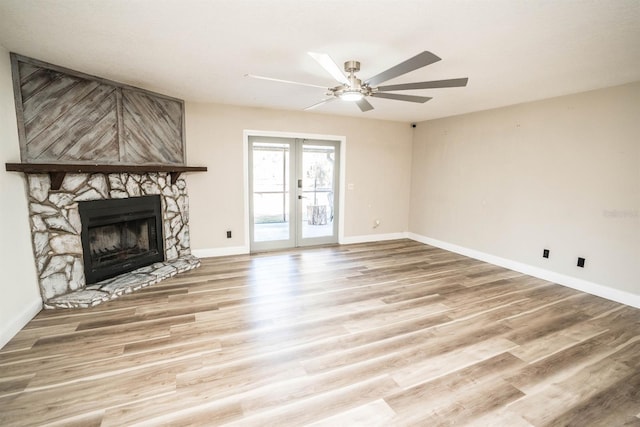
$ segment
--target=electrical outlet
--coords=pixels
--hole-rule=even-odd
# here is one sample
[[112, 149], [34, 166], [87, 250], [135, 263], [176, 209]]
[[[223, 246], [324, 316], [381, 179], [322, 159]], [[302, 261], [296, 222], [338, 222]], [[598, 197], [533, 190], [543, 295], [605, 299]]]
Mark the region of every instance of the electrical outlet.
[[583, 268], [584, 268], [585, 262], [585, 258], [579, 257], [577, 262], [577, 266]]
[[549, 258], [550, 250], [548, 249], [544, 249], [543, 252], [543, 258]]
[[230, 230], [226, 232], [226, 236], [228, 239], [232, 238], [232, 230], [231, 232]]

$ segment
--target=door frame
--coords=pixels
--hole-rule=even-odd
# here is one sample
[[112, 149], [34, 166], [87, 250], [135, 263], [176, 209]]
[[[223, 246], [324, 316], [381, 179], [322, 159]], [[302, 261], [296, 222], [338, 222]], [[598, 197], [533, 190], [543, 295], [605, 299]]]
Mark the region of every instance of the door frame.
[[337, 214], [338, 226], [338, 243], [342, 244], [344, 240], [344, 216], [346, 169], [346, 136], [305, 133], [252, 130], [251, 130], [243, 130], [243, 177], [244, 181], [243, 185], [244, 197], [244, 245], [250, 252], [250, 217], [249, 206], [251, 194], [249, 192], [249, 136], [316, 140], [335, 141], [339, 142], [339, 153], [340, 159], [339, 163], [338, 204]]

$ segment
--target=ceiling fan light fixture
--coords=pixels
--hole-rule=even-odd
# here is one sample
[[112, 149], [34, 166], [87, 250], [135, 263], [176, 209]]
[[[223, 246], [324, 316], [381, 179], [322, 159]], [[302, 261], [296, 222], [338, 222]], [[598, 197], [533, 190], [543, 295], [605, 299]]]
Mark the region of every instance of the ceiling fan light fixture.
[[340, 96], [341, 99], [345, 101], [351, 101], [351, 102], [360, 100], [363, 98], [363, 94], [358, 91], [344, 91]]
[[339, 99], [356, 104], [362, 113], [375, 109], [366, 99], [372, 97], [423, 104], [433, 98], [422, 96], [397, 94], [391, 92], [408, 90], [459, 87], [467, 86], [468, 78], [459, 78], [399, 84], [385, 85], [380, 84], [411, 72], [441, 60], [442, 59], [428, 51], [424, 51], [370, 78], [364, 82], [355, 75], [360, 71], [360, 61], [351, 60], [344, 63], [344, 73], [328, 54], [309, 52], [307, 53], [340, 84], [333, 87], [328, 87], [317, 85], [248, 74], [247, 77], [325, 89], [325, 99], [305, 109], [308, 110], [335, 100]]

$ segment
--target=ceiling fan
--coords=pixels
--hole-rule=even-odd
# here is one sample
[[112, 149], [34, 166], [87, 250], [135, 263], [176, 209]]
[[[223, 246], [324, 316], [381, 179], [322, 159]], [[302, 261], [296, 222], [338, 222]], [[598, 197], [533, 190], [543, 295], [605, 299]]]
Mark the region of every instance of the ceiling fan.
[[360, 62], [353, 60], [344, 63], [344, 70], [348, 75], [344, 74], [333, 60], [326, 54], [311, 52], [307, 53], [320, 64], [333, 78], [337, 80], [340, 84], [334, 87], [329, 87], [249, 74], [244, 75], [247, 77], [283, 83], [294, 84], [325, 89], [327, 98], [304, 109], [309, 110], [337, 99], [355, 102], [362, 112], [373, 110], [373, 106], [367, 101], [366, 97], [374, 97], [419, 103], [423, 103], [433, 98], [420, 96], [389, 93], [395, 91], [436, 88], [463, 87], [467, 85], [468, 78], [461, 78], [390, 85], [378, 86], [379, 84], [441, 60], [437, 55], [427, 51], [423, 52], [364, 81], [356, 77], [355, 73], [360, 71]]

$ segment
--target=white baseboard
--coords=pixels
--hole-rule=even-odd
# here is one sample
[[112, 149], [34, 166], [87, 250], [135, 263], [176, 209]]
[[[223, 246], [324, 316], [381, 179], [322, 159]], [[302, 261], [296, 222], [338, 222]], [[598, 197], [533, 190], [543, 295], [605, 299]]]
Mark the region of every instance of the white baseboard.
[[407, 232], [400, 232], [398, 233], [379, 234], [365, 235], [344, 237], [339, 243], [342, 244], [350, 244], [365, 243], [390, 240], [405, 239], [409, 236]]
[[24, 310], [7, 324], [0, 327], [0, 349], [4, 347], [18, 332], [42, 310], [43, 305], [41, 299], [37, 298], [27, 305]]
[[[205, 258], [227, 256], [249, 254], [251, 249], [247, 246], [235, 246], [233, 247], [210, 248], [200, 249], [192, 249], [190, 253], [199, 258]], [[348, 244], [365, 243], [401, 239], [406, 239], [408, 236], [406, 232], [401, 232], [397, 233], [379, 234], [344, 237], [340, 240], [339, 244]]]
[[[409, 232], [398, 232], [400, 233], [377, 234], [344, 237], [339, 244], [353, 244], [402, 239], [407, 238], [426, 244], [486, 262], [559, 284], [597, 296], [637, 308], [640, 308], [640, 295], [631, 293], [545, 269], [472, 249]], [[203, 249], [193, 249], [192, 252], [196, 257], [203, 258], [247, 254], [251, 252], [247, 246]], [[14, 334], [21, 328], [19, 326]], [[32, 318], [34, 313], [25, 323]]]
[[493, 255], [413, 233], [408, 233], [408, 238], [423, 243], [496, 265], [559, 284], [597, 296], [617, 302], [637, 308], [640, 308], [640, 295], [634, 294], [606, 286], [534, 266]]
[[204, 249], [192, 249], [191, 252], [193, 255], [199, 258], [205, 258], [226, 256], [246, 254], [250, 252], [249, 248], [245, 246], [235, 246], [233, 247], [210, 248]]

